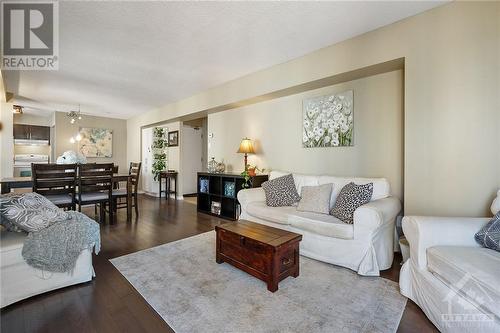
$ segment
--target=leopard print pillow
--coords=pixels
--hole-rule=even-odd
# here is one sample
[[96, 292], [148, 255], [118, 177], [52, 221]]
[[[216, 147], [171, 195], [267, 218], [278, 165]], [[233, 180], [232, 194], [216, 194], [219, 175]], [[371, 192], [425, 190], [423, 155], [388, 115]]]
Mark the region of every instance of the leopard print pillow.
[[262, 187], [264, 190], [266, 198], [266, 204], [273, 207], [290, 206], [299, 201], [300, 197], [296, 189], [292, 173], [284, 176], [280, 177], [267, 181], [262, 184]]
[[356, 209], [361, 206], [369, 202], [370, 202], [373, 192], [373, 183], [370, 183], [362, 185], [356, 185], [353, 181], [343, 187], [340, 192], [334, 206], [331, 210], [329, 214], [334, 216], [344, 222], [344, 223], [353, 224], [353, 216]]

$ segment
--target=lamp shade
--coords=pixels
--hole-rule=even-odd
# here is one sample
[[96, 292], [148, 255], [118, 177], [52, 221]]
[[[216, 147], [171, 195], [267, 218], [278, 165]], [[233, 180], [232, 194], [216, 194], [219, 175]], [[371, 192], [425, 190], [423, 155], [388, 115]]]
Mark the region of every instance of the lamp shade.
[[247, 138], [243, 138], [241, 142], [238, 150], [237, 153], [243, 153], [247, 154], [251, 153], [251, 154], [255, 153], [254, 150], [253, 145], [251, 140]]

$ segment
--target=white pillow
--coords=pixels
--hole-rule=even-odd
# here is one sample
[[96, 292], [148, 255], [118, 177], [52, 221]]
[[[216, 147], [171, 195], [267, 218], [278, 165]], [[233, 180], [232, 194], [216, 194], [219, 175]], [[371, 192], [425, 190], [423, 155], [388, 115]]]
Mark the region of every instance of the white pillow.
[[298, 204], [297, 209], [299, 211], [303, 211], [319, 213], [324, 214], [329, 214], [330, 206], [330, 198], [333, 187], [333, 184], [322, 184], [324, 185], [312, 186], [303, 186], [301, 193], [301, 199]]

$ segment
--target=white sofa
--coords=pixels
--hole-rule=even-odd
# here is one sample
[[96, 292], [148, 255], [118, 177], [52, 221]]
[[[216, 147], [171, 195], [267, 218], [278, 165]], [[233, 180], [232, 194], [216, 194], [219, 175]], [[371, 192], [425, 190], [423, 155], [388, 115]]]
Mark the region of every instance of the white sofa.
[[[410, 258], [403, 266], [400, 273], [400, 289], [402, 294], [414, 301], [441, 332], [500, 332], [500, 252], [480, 247], [473, 237], [491, 218], [420, 217], [410, 216], [403, 219], [403, 231], [410, 245]], [[500, 209], [495, 203], [492, 207], [493, 214]]]
[[1, 308], [26, 298], [49, 291], [72, 285], [89, 281], [95, 276], [92, 264], [92, 257], [91, 250], [84, 250], [77, 259], [75, 269], [70, 273], [52, 273], [33, 268], [26, 263], [22, 256], [22, 248], [26, 235], [22, 233], [12, 232], [1, 230], [0, 235], [0, 306]]
[[[330, 201], [330, 209], [334, 204], [336, 199], [343, 186], [352, 181], [358, 184], [374, 183], [372, 201], [354, 211], [354, 224], [346, 224], [331, 215], [297, 211], [296, 206], [280, 207], [268, 207], [265, 202], [265, 194], [263, 188], [256, 188], [238, 191], [238, 198], [241, 208], [240, 219], [244, 219], [278, 228], [289, 230], [304, 235], [300, 245], [301, 254], [308, 257], [325, 262], [350, 268], [362, 275], [378, 276], [380, 270], [391, 268], [394, 251], [394, 233], [396, 217], [401, 210], [401, 203], [397, 198], [390, 196], [390, 186], [385, 178], [352, 178], [293, 174], [294, 179], [297, 190], [300, 195], [302, 186], [312, 186], [330, 183], [334, 184]], [[271, 171], [269, 178], [273, 179], [290, 173], [279, 171]]]

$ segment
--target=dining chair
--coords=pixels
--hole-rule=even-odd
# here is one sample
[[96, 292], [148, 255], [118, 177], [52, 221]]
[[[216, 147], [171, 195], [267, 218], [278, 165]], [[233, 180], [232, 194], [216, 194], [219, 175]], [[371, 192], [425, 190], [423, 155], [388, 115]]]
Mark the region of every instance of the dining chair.
[[[76, 196], [76, 200], [79, 206], [79, 211], [81, 211], [82, 205], [99, 204], [100, 210], [99, 218], [101, 223], [105, 221], [105, 207], [107, 203], [111, 208], [113, 207], [112, 196], [112, 189], [113, 163], [99, 164], [80, 164], [78, 167], [78, 191]], [[113, 209], [109, 209], [109, 214], [110, 222], [113, 222]]]
[[[129, 168], [129, 172], [132, 191], [131, 195], [133, 200], [132, 207], [136, 208], [135, 209], [136, 216], [138, 216], [138, 184], [140, 175], [141, 165], [143, 163], [139, 162], [140, 163], [131, 162]], [[127, 203], [121, 202], [120, 201], [121, 198], [127, 198], [127, 189], [114, 189], [112, 194], [113, 198], [115, 212], [118, 209], [127, 207]]]
[[32, 171], [33, 191], [44, 196], [58, 207], [67, 209], [76, 210], [75, 194], [77, 170], [77, 164], [38, 164], [32, 163], [31, 167]]

